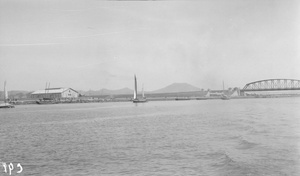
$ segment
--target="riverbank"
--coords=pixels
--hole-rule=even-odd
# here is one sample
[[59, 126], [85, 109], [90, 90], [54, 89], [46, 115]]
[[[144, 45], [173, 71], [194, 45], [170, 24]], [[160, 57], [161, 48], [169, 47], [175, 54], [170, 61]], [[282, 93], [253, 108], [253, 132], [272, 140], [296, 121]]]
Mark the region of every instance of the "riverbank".
[[[76, 99], [62, 100], [55, 100], [54, 99], [53, 104], [63, 104], [68, 103], [66, 104], [77, 103], [96, 103], [117, 102], [130, 102], [133, 100], [129, 97], [125, 98], [109, 98], [89, 97], [81, 97]], [[200, 101], [211, 100], [221, 100], [221, 97], [147, 97], [148, 102], [149, 101], [181, 101], [196, 100]], [[240, 96], [230, 97], [230, 100], [239, 99], [247, 99], [268, 98], [293, 98], [300, 97], [300, 95], [267, 95], [263, 96]], [[39, 100], [31, 99], [27, 99], [25, 100], [10, 101], [9, 103], [15, 105], [24, 105], [37, 104], [36, 102]], [[52, 103], [47, 103], [50, 104]]]

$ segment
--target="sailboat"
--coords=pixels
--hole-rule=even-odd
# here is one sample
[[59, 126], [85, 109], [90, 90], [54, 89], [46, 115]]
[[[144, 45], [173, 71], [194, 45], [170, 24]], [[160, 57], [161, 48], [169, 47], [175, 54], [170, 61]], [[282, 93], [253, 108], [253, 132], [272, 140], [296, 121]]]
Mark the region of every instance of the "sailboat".
[[4, 83], [4, 103], [2, 104], [0, 104], [0, 108], [14, 108], [14, 105], [9, 104], [8, 102], [7, 104], [8, 97], [8, 93], [6, 89], [6, 80]]
[[144, 93], [144, 84], [142, 87], [142, 99], [146, 99]]
[[221, 99], [224, 100], [230, 100], [230, 97], [224, 94], [224, 80], [223, 83], [223, 94], [221, 95]]
[[137, 98], [137, 82], [136, 75], [134, 75], [134, 90], [133, 103], [143, 103], [147, 102], [147, 100], [144, 95], [144, 91], [142, 88], [142, 98], [140, 99]]
[[59, 103], [57, 102], [51, 98], [50, 97], [50, 93], [48, 98], [47, 94], [49, 93], [50, 87], [50, 83], [49, 81], [49, 85], [46, 81], [45, 94], [44, 96], [46, 96], [42, 98], [44, 99], [37, 100], [36, 103], [39, 104], [54, 104]]

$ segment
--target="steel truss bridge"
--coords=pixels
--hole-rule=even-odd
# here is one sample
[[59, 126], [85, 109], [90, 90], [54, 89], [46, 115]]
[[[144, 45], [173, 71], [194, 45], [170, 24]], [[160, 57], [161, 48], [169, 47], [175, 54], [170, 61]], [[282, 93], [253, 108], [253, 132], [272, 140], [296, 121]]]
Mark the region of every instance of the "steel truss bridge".
[[249, 83], [245, 85], [241, 92], [256, 91], [272, 91], [291, 90], [300, 90], [300, 80], [290, 79], [268, 79], [266, 80], [262, 80]]

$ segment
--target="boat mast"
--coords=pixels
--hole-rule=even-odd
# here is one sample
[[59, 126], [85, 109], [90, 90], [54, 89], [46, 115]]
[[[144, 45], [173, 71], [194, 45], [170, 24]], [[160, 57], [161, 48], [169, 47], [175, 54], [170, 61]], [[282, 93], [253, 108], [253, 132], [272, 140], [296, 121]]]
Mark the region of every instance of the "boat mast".
[[[50, 86], [50, 82], [49, 82], [47, 90], [47, 95], [49, 92]], [[50, 99], [50, 96], [49, 97]]]
[[48, 82], [46, 82], [45, 93], [45, 97], [43, 98], [47, 98], [47, 92]]
[[136, 75], [134, 75], [134, 97], [132, 98], [137, 99], [137, 84]]
[[6, 80], [4, 83], [4, 103], [6, 104], [7, 95], [6, 90]]
[[45, 92], [45, 99], [46, 97], [47, 89], [47, 85], [48, 83], [46, 81]]

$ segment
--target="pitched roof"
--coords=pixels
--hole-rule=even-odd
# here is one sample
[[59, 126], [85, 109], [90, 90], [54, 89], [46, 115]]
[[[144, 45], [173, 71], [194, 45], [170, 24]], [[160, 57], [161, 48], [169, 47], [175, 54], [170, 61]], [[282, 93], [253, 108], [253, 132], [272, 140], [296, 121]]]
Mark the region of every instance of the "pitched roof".
[[62, 93], [67, 90], [70, 89], [76, 92], [78, 92], [70, 88], [48, 88], [50, 89], [38, 90], [31, 93], [32, 94], [38, 94], [53, 93]]

